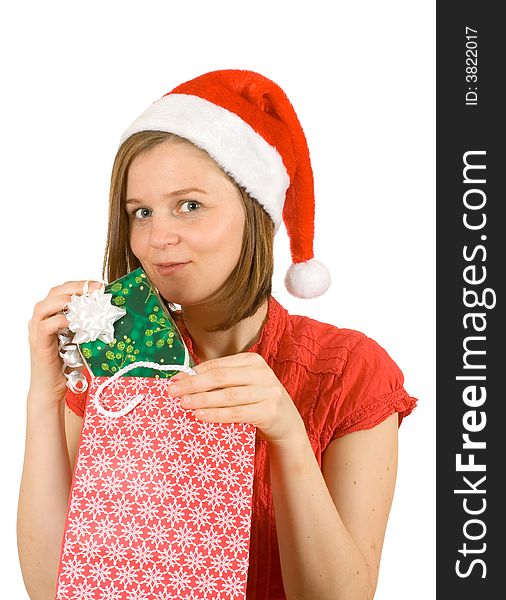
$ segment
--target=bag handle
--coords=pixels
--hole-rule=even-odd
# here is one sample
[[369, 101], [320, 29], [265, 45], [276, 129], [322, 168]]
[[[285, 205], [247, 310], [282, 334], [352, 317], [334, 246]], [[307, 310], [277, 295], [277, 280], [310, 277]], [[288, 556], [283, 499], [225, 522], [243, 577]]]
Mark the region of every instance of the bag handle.
[[[188, 349], [185, 343], [183, 341], [184, 351], [184, 360], [183, 365], [186, 367], [190, 368], [190, 358]], [[182, 336], [181, 339], [182, 341]]]
[[119, 411], [112, 411], [104, 408], [100, 401], [100, 396], [104, 389], [114, 381], [125, 373], [137, 367], [145, 367], [163, 371], [171, 371], [175, 370], [182, 371], [190, 375], [195, 375], [198, 373], [188, 366], [176, 364], [171, 365], [163, 364], [147, 361], [138, 361], [129, 364], [122, 368], [109, 378], [102, 383], [98, 387], [93, 399], [97, 412], [105, 416], [116, 417], [120, 417], [126, 414], [132, 410], [145, 398], [145, 394], [140, 394], [132, 398], [130, 403]]

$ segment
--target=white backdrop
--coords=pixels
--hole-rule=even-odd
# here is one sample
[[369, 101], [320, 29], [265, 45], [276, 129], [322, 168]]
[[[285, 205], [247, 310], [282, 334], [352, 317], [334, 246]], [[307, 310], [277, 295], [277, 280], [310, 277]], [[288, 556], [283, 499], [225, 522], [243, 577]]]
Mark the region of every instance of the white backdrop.
[[311, 300], [296, 300], [284, 289], [283, 278], [290, 261], [288, 240], [283, 226], [276, 237], [273, 294], [292, 314], [304, 314], [336, 325], [360, 330], [380, 343], [403, 369], [407, 391], [419, 398], [419, 406], [400, 427], [400, 456], [397, 487], [386, 536], [376, 600], [426, 600], [435, 596], [435, 2], [415, 0], [313, 3], [258, 1], [254, 4], [229, 1], [175, 3], [118, 1], [70, 3], [61, 1], [19, 2], [0, 10], [0, 46], [3, 59], [1, 104], [2, 134], [2, 211], [0, 245], [5, 278], [2, 286], [3, 344], [1, 351], [4, 415], [0, 449], [4, 458], [1, 527], [2, 598], [26, 599], [16, 547], [16, 513], [23, 458], [27, 394], [30, 368], [27, 328], [35, 303], [45, 297], [51, 287], [71, 279], [100, 279], [106, 231], [108, 188], [112, 163], [122, 131], [152, 102], [176, 85], [209, 70], [232, 68], [254, 69], [277, 82], [287, 93], [305, 130], [311, 152], [316, 192], [315, 256], [329, 267], [334, 283], [324, 296]]

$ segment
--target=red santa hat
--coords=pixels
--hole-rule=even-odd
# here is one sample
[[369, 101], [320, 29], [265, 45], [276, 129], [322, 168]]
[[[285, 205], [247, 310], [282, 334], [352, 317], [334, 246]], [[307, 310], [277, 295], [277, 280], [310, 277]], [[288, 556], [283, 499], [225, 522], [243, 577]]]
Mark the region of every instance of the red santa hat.
[[153, 103], [126, 129], [120, 140], [120, 145], [130, 136], [140, 131], [151, 130], [171, 132], [187, 139], [204, 150], [240, 185], [263, 207], [273, 220], [276, 234], [283, 220], [289, 237], [292, 263], [285, 276], [285, 285], [291, 294], [300, 298], [312, 298], [322, 295], [330, 286], [330, 274], [325, 266], [313, 258], [314, 216], [315, 209], [313, 175], [307, 142], [303, 130], [293, 107], [285, 93], [276, 83], [257, 73], [247, 70], [217, 70], [199, 76], [178, 86]]

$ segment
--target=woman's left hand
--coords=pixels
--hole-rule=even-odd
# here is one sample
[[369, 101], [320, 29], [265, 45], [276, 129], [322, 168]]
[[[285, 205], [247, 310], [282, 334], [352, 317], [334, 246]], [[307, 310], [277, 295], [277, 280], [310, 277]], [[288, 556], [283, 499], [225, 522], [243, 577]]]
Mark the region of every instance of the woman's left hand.
[[[258, 437], [273, 444], [287, 444], [306, 435], [304, 423], [290, 396], [262, 357], [258, 353], [246, 352], [207, 361], [193, 367], [196, 375], [181, 373], [170, 379], [169, 392], [175, 397], [179, 397], [183, 408], [194, 410], [196, 418], [202, 421], [226, 423], [251, 423], [259, 429]], [[179, 388], [174, 390], [173, 384]]]

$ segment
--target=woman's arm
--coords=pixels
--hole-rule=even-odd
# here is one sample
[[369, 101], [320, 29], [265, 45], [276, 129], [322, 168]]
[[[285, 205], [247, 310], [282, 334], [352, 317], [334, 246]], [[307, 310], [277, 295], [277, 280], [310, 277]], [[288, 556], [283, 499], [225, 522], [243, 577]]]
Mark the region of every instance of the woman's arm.
[[[36, 303], [32, 316], [28, 324], [31, 361], [31, 373], [27, 404], [27, 419], [24, 462], [19, 494], [17, 524], [18, 553], [25, 586], [32, 600], [54, 600], [58, 566], [71, 484], [71, 463], [67, 446], [67, 438], [74, 441], [77, 434], [66, 434], [64, 396], [68, 390], [66, 377], [62, 370], [62, 363], [57, 335], [61, 328], [66, 328], [69, 323], [62, 310], [75, 294], [81, 294], [86, 281], [69, 281], [52, 288], [44, 299]], [[90, 289], [101, 288], [101, 282], [91, 281]], [[71, 446], [71, 453], [75, 454], [75, 440]]]
[[285, 444], [269, 444], [271, 482], [284, 587], [288, 599], [349, 600], [371, 600], [376, 587], [382, 546], [395, 485], [397, 466], [397, 440], [398, 418], [395, 413], [375, 428], [350, 434], [331, 442], [325, 452], [320, 470], [308, 438]]
[[60, 406], [49, 407], [49, 403], [33, 397], [30, 391], [27, 402], [27, 421], [24, 462], [19, 495], [17, 522], [17, 537], [19, 558], [25, 586], [31, 600], [54, 600], [58, 567], [71, 483], [71, 470], [65, 432], [64, 413], [65, 404], [62, 400]]

